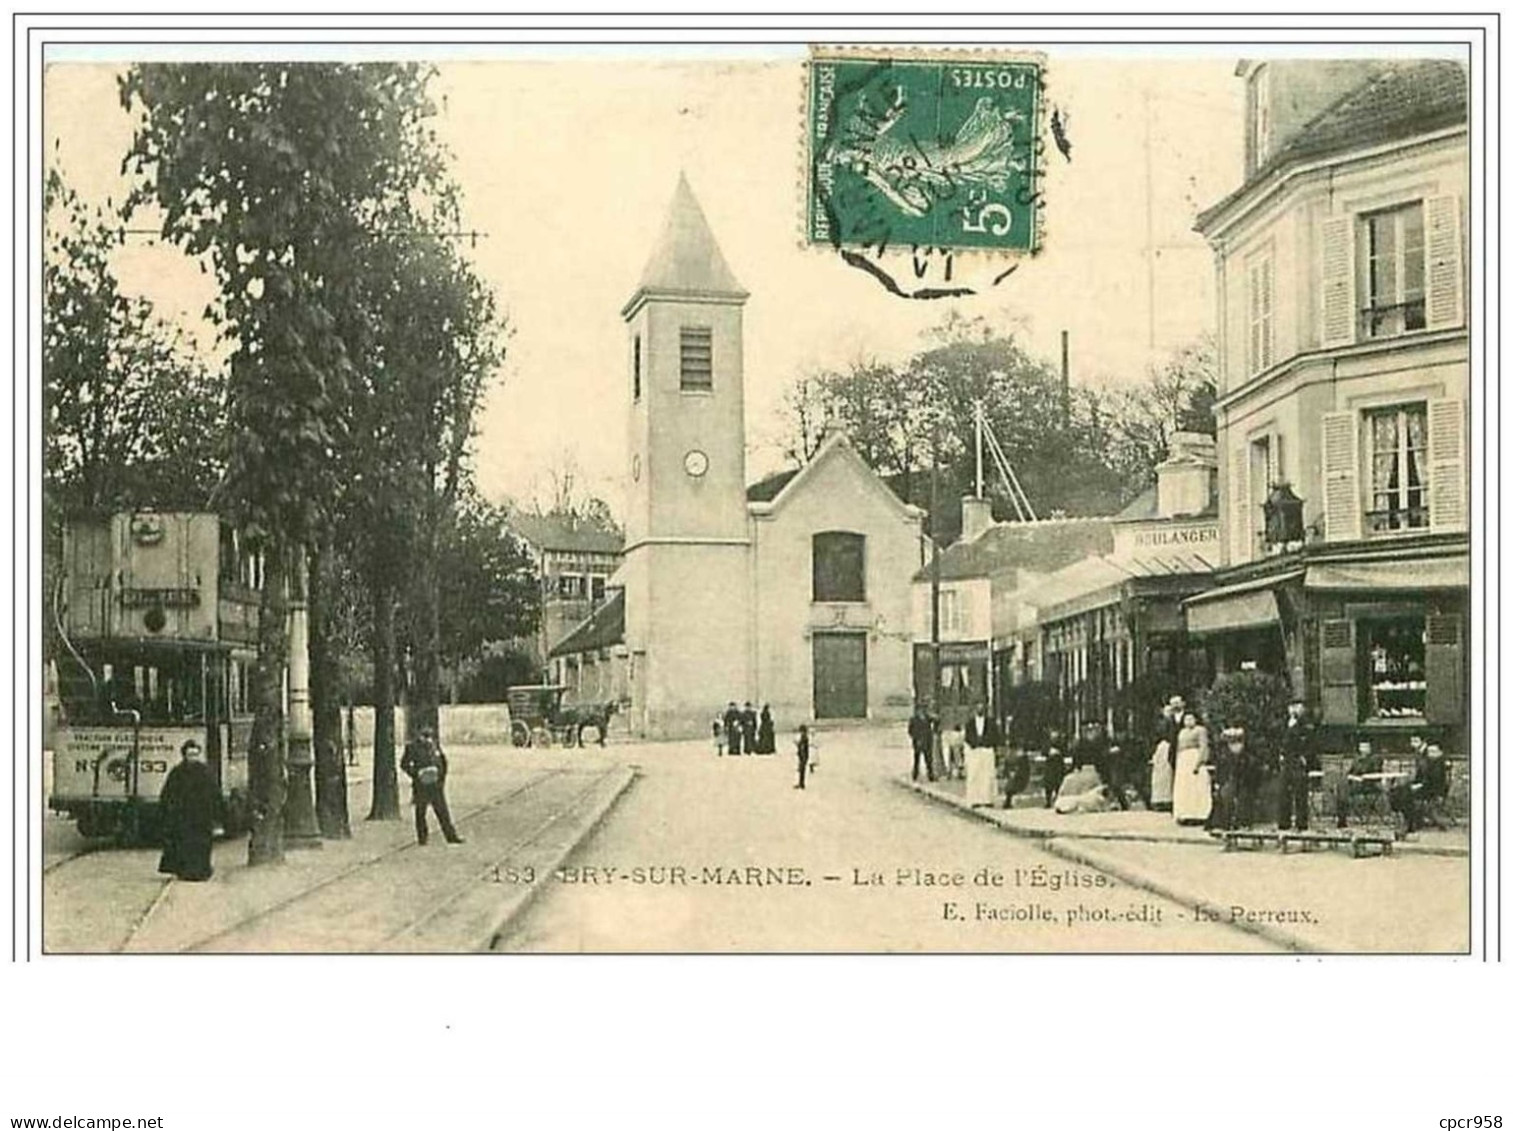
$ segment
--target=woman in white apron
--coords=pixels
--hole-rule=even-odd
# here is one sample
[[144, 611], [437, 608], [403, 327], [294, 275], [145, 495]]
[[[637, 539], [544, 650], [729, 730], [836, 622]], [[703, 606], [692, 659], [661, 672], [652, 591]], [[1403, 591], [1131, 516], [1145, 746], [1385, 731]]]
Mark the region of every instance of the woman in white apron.
[[1192, 712], [1184, 714], [1182, 727], [1178, 734], [1176, 760], [1173, 777], [1172, 804], [1174, 817], [1179, 824], [1201, 824], [1208, 819], [1212, 805], [1209, 762], [1210, 758], [1208, 733]]
[[967, 744], [966, 761], [966, 801], [971, 806], [994, 806], [997, 801], [997, 788], [996, 749], [1001, 743], [1001, 732], [995, 720], [979, 705], [977, 712], [966, 722], [965, 735]]

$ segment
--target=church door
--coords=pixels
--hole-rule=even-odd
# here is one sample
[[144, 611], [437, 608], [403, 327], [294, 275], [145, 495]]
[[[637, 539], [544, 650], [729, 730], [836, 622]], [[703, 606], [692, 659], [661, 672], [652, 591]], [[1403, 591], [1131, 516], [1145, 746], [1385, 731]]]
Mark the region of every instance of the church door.
[[861, 634], [830, 634], [813, 635], [814, 710], [816, 718], [865, 718], [867, 713], [866, 636]]

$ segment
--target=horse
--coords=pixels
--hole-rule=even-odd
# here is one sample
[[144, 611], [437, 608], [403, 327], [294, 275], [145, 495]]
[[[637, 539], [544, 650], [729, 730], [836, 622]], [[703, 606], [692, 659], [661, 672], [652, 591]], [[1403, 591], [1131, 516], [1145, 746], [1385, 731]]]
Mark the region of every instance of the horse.
[[583, 730], [592, 725], [598, 732], [598, 745], [605, 746], [609, 721], [618, 711], [618, 704], [613, 701], [597, 704], [581, 704], [561, 708], [553, 722], [553, 729], [560, 729], [572, 735], [572, 745], [583, 747]]

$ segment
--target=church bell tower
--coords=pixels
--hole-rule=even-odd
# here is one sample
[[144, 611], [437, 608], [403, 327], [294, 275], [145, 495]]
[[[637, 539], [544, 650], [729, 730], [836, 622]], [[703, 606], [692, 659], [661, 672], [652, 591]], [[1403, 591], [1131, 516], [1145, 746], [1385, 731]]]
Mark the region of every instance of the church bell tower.
[[634, 293], [621, 312], [627, 327], [630, 468], [625, 550], [626, 644], [630, 652], [631, 724], [636, 732], [653, 738], [704, 734], [718, 706], [750, 694], [750, 546], [746, 502], [742, 316], [747, 294], [729, 268], [685, 177], [680, 177], [664, 227]]

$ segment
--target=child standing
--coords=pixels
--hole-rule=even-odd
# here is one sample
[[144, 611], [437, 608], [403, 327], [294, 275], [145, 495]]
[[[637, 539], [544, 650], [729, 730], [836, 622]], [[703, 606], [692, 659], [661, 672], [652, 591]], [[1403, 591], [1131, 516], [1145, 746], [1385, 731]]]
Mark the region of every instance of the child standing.
[[721, 718], [717, 716], [713, 719], [712, 728], [712, 737], [717, 756], [722, 757], [725, 752], [725, 738], [723, 726]]
[[802, 790], [806, 788], [806, 780], [810, 756], [810, 739], [807, 725], [800, 724], [796, 741], [796, 754], [798, 766], [798, 782], [794, 788]]

